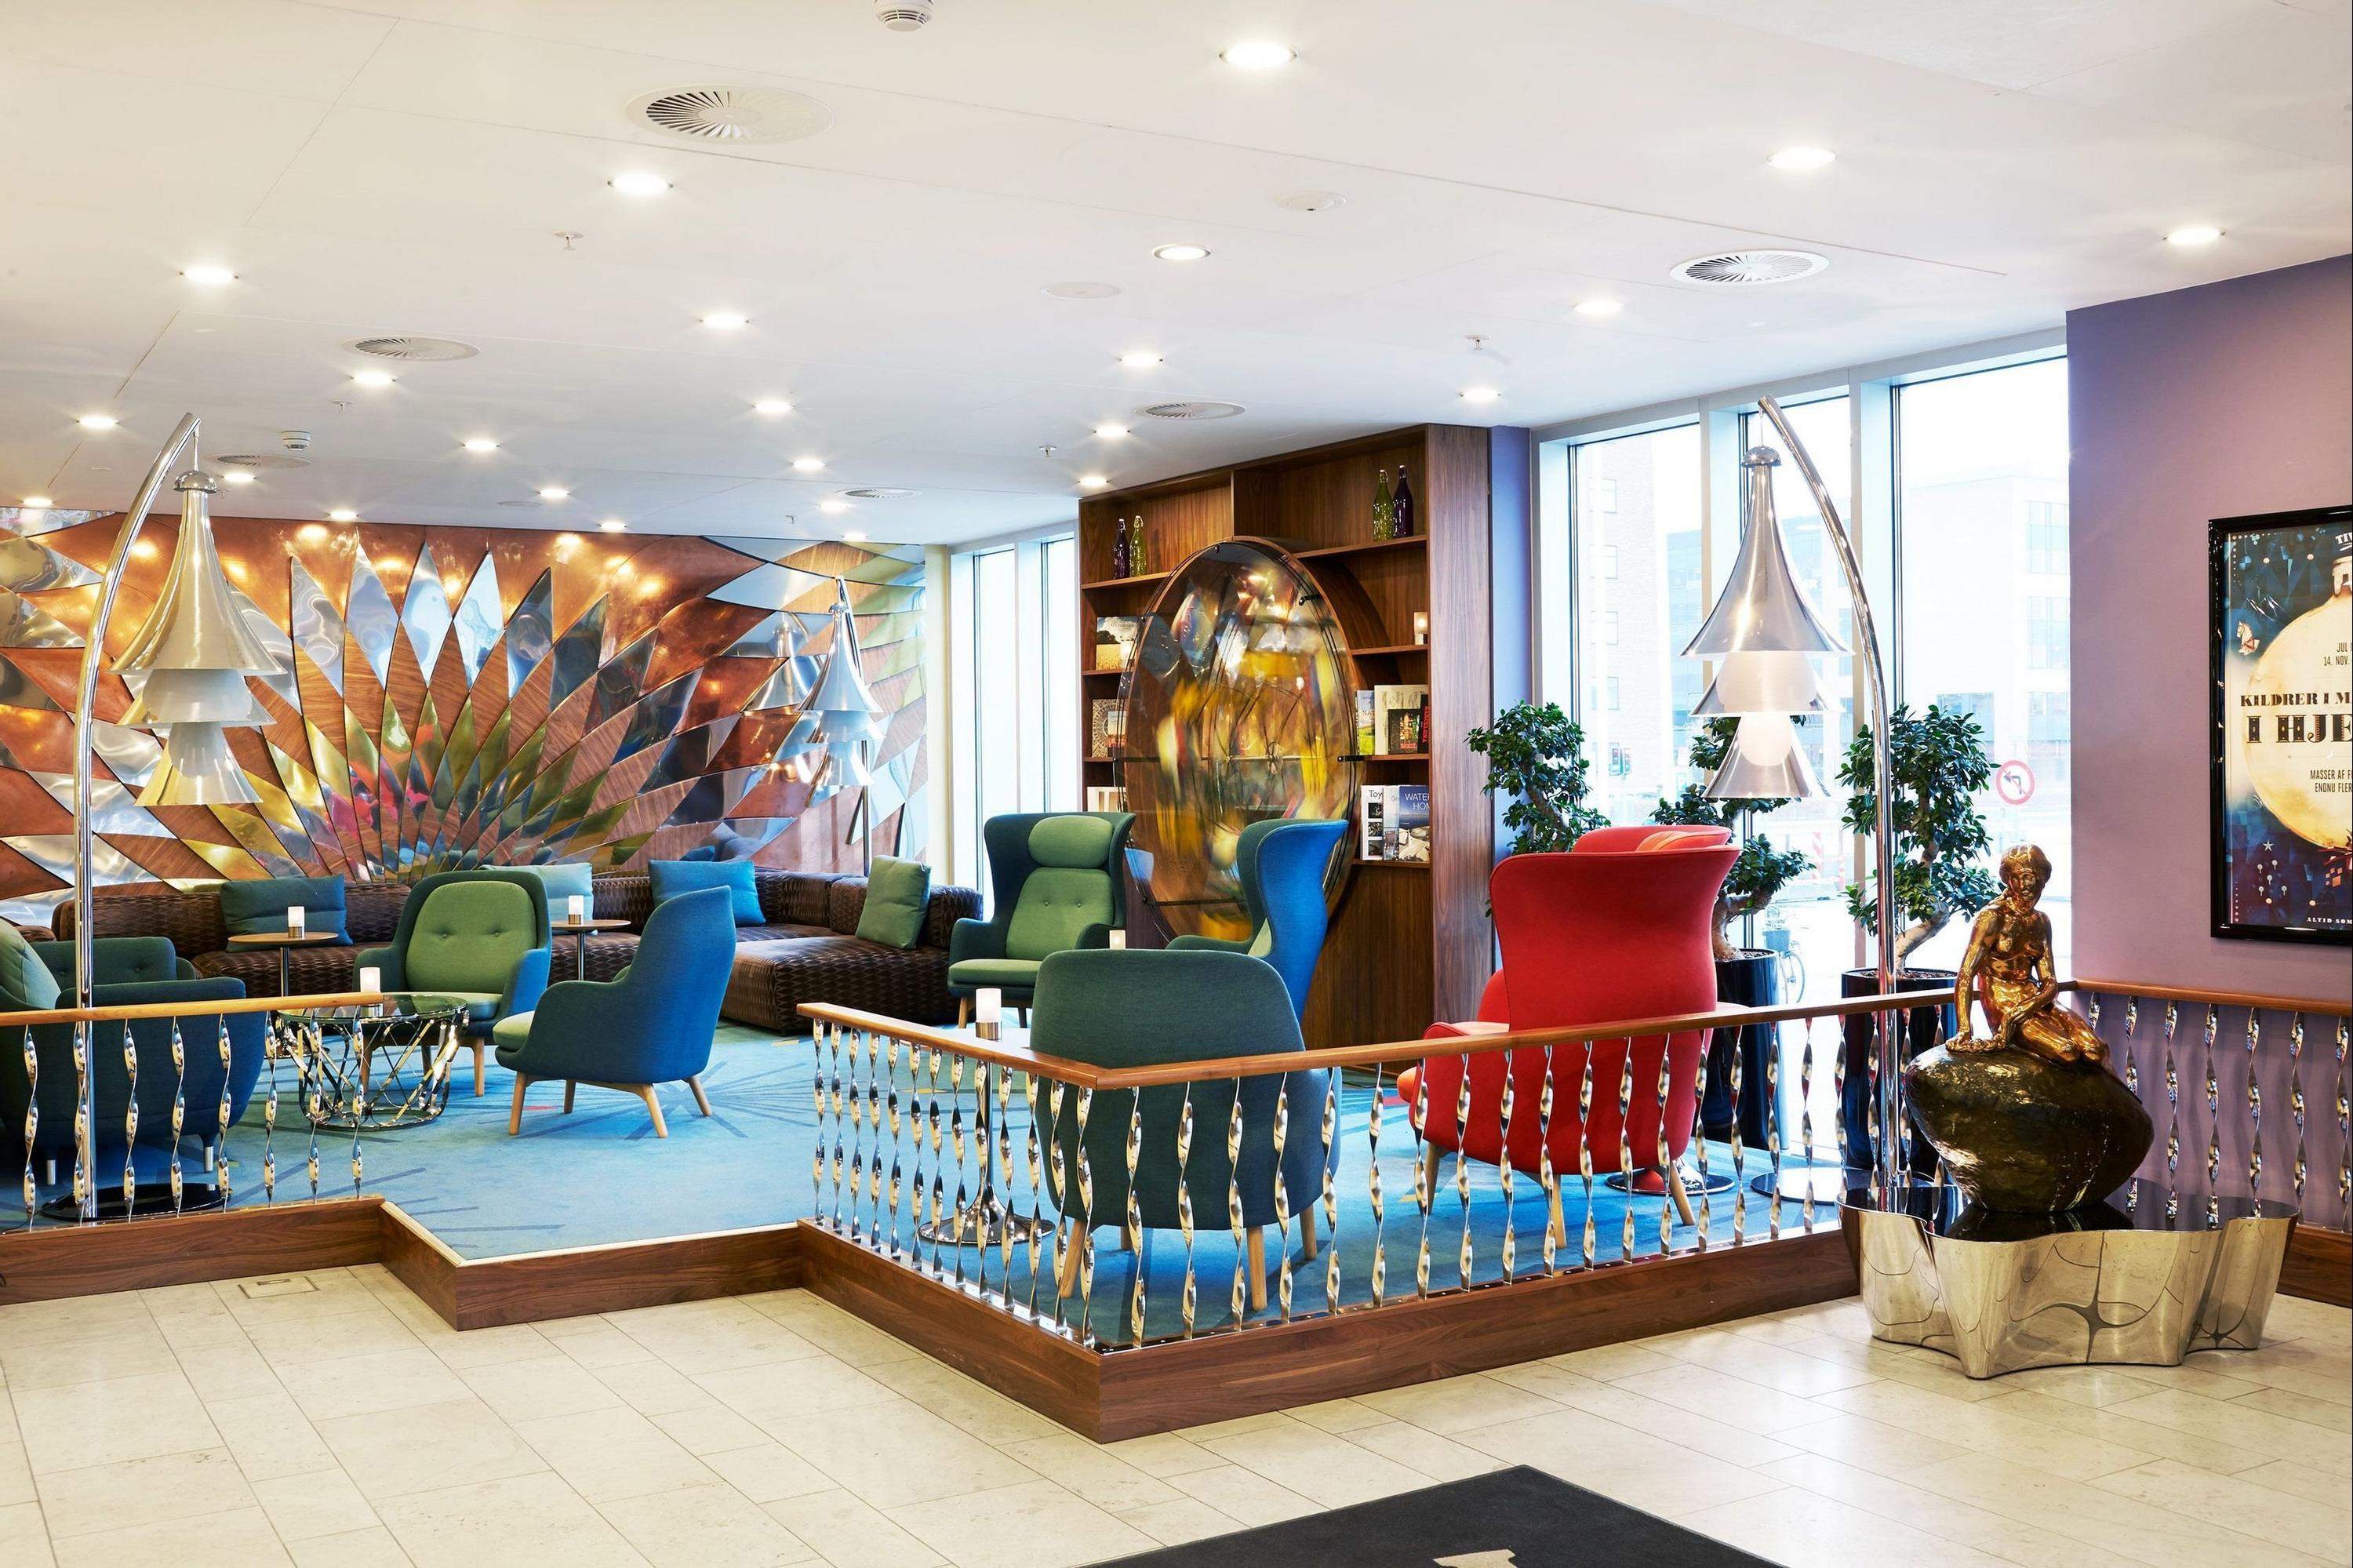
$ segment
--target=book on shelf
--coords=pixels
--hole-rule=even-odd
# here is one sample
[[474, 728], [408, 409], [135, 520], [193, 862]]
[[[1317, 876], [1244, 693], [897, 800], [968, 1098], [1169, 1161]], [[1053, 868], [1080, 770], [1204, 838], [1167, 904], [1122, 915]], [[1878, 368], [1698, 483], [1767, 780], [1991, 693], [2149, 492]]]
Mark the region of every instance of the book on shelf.
[[1125, 672], [1133, 667], [1143, 625], [1142, 617], [1113, 616], [1096, 618], [1095, 624], [1092, 669], [1099, 672]]
[[1126, 715], [1124, 703], [1119, 698], [1098, 698], [1092, 701], [1090, 710], [1090, 760], [1108, 760], [1120, 757], [1124, 751]]
[[1355, 692], [1356, 751], [1360, 756], [1371, 756], [1378, 749], [1377, 740], [1376, 694], [1373, 690], [1360, 688]]
[[1388, 786], [1366, 785], [1360, 788], [1359, 833], [1359, 858], [1366, 860], [1384, 859], [1384, 839]]
[[1372, 755], [1423, 755], [1429, 750], [1427, 731], [1429, 688], [1426, 684], [1377, 684], [1373, 689], [1375, 745], [1368, 749]]
[[1364, 860], [1428, 863], [1430, 858], [1430, 794], [1428, 785], [1365, 785], [1360, 788], [1359, 854]]
[[1124, 787], [1110, 786], [1089, 786], [1085, 790], [1085, 810], [1092, 812], [1123, 812], [1127, 810], [1127, 791]]

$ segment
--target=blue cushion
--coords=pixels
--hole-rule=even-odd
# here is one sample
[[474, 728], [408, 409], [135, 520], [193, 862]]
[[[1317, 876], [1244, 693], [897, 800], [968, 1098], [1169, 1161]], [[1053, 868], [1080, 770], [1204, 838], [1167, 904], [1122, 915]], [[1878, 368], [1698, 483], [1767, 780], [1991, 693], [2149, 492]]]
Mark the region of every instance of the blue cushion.
[[586, 863], [553, 863], [506, 868], [539, 877], [543, 884], [551, 918], [559, 921], [569, 918], [568, 898], [577, 895], [587, 901], [584, 906], [592, 918], [595, 915], [593, 867]]
[[218, 890], [227, 933], [232, 936], [283, 933], [287, 928], [286, 910], [298, 905], [305, 910], [306, 931], [315, 934], [331, 934], [346, 946], [350, 940], [346, 928], [344, 877], [338, 875], [224, 882]]
[[748, 861], [703, 862], [654, 861], [649, 866], [651, 892], [656, 906], [682, 893], [716, 886], [731, 891], [733, 919], [736, 925], [760, 925], [765, 920], [759, 904], [753, 863]]

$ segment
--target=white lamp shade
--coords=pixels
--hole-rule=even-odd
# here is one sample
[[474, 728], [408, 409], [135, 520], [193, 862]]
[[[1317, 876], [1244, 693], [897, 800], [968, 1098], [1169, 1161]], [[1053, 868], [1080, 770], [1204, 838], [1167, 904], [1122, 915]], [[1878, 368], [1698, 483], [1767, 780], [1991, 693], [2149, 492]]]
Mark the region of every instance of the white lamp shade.
[[1693, 710], [1697, 716], [1778, 713], [1819, 715], [1828, 711], [1808, 655], [1803, 653], [1751, 652], [1729, 654], [1721, 661], [1715, 678]]
[[248, 687], [246, 675], [234, 670], [158, 668], [148, 671], [140, 682], [134, 700], [121, 722], [129, 726], [164, 726], [189, 722], [259, 726], [269, 720]]
[[239, 598], [230, 585], [216, 551], [209, 520], [208, 503], [214, 482], [210, 475], [191, 471], [176, 482], [184, 504], [175, 554], [164, 584], [148, 618], [116, 662], [117, 671], [222, 671], [275, 676], [284, 673], [280, 662], [257, 639], [241, 612]]
[[1798, 745], [1795, 726], [1788, 714], [1764, 713], [1743, 715], [1725, 760], [1708, 784], [1707, 798], [1721, 800], [1799, 800], [1820, 794], [1820, 786], [1801, 747]]
[[1740, 549], [1726, 586], [1704, 623], [1683, 651], [1684, 656], [1719, 656], [1745, 652], [1843, 653], [1849, 650], [1820, 619], [1800, 588], [1788, 558], [1772, 495], [1771, 475], [1779, 457], [1770, 448], [1753, 448], [1746, 462], [1745, 524]]
[[260, 800], [230, 748], [223, 725], [206, 722], [174, 723], [164, 734], [163, 756], [137, 800], [141, 806], [252, 804]]

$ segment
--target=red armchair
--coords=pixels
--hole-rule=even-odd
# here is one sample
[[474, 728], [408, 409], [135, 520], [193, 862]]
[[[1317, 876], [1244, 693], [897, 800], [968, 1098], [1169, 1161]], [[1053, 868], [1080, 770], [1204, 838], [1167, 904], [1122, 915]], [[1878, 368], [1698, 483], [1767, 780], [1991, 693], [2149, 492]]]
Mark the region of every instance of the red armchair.
[[[1710, 936], [1712, 906], [1738, 853], [1723, 829], [1600, 829], [1581, 837], [1569, 853], [1514, 855], [1496, 865], [1489, 885], [1504, 964], [1486, 987], [1476, 1023], [1434, 1023], [1428, 1040], [1707, 1012], [1717, 1004]], [[1630, 1048], [1625, 1040], [1512, 1051], [1514, 1102], [1509, 1155], [1516, 1171], [1540, 1172], [1540, 1104], [1548, 1055], [1555, 1087], [1548, 1141], [1554, 1172], [1580, 1173], [1579, 1139], [1589, 1150], [1595, 1172], [1659, 1171], [1684, 1224], [1694, 1219], [1676, 1166], [1694, 1134], [1700, 1067], [1708, 1031], [1697, 1029], [1631, 1041], [1633, 1094], [1622, 1124], [1618, 1103]], [[1505, 1056], [1499, 1053], [1471, 1057], [1433, 1055], [1398, 1080], [1422, 1139], [1426, 1183], [1449, 1149], [1490, 1164], [1504, 1157], [1501, 1110]], [[1594, 1078], [1590, 1123], [1580, 1122], [1577, 1098], [1589, 1056]], [[1662, 1054], [1670, 1077], [1662, 1123], [1657, 1086]], [[1471, 1082], [1470, 1114], [1457, 1122], [1465, 1063]], [[1565, 1237], [1556, 1186], [1550, 1217], [1556, 1241]]]

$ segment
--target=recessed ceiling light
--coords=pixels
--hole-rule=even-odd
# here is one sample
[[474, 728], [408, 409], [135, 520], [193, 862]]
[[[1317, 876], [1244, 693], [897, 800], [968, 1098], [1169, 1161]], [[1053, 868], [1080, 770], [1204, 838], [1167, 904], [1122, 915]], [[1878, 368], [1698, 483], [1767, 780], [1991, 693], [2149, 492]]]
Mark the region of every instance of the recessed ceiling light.
[[1782, 149], [1772, 154], [1768, 161], [1772, 167], [1787, 172], [1809, 172], [1820, 169], [1835, 161], [1836, 154], [1831, 150], [1817, 146], [1799, 145]]
[[739, 313], [728, 312], [717, 312], [705, 314], [700, 320], [706, 328], [716, 331], [733, 331], [741, 329], [748, 324], [748, 317]]
[[1163, 363], [1163, 356], [1158, 353], [1146, 350], [1127, 352], [1120, 356], [1120, 363], [1124, 367], [1142, 369], [1156, 366]]
[[1297, 58], [1295, 50], [1279, 41], [1264, 39], [1242, 40], [1229, 46], [1220, 54], [1220, 58], [1229, 65], [1241, 70], [1259, 71], [1277, 69], [1288, 65]]
[[640, 197], [659, 196], [671, 189], [670, 182], [659, 175], [649, 171], [637, 170], [617, 174], [608, 180], [608, 185], [619, 194]]
[[824, 513], [836, 514], [848, 512], [849, 508], [848, 503], [839, 500], [828, 499], [819, 503], [819, 510]]
[[1617, 315], [1623, 308], [1621, 303], [1616, 300], [1597, 297], [1580, 302], [1574, 307], [1577, 313], [1591, 317], [1606, 317]]
[[1115, 439], [1126, 437], [1130, 434], [1129, 427], [1114, 424], [1108, 424], [1096, 427], [1093, 432], [1096, 437], [1103, 439]]
[[543, 502], [553, 503], [560, 502], [569, 499], [570, 493], [567, 488], [550, 486], [540, 488], [537, 492], [538, 498]]
[[1489, 404], [1499, 400], [1501, 394], [1497, 388], [1482, 387], [1464, 388], [1460, 395], [1464, 401], [1474, 404]]
[[1156, 259], [1175, 262], [1189, 262], [1205, 259], [1211, 253], [1206, 247], [1190, 243], [1172, 243], [1155, 248], [1152, 253]]
[[334, 509], [326, 514], [329, 522], [347, 524], [356, 522], [358, 518], [357, 513], [350, 509]]
[[601, 519], [598, 524], [600, 530], [610, 533], [617, 533], [626, 530], [627, 524], [624, 520], [617, 518]]
[[53, 504], [52, 499], [45, 495], [30, 495], [23, 498], [22, 506], [29, 510], [48, 510]]
[[116, 417], [101, 414], [87, 414], [78, 418], [77, 424], [86, 430], [98, 431], [109, 430], [117, 428], [118, 422]]
[[253, 471], [246, 469], [228, 469], [223, 472], [222, 477], [225, 482], [233, 485], [248, 485], [255, 482], [258, 476]]
[[756, 401], [753, 406], [754, 412], [765, 416], [781, 416], [793, 412], [793, 404], [783, 399], [768, 398]]
[[352, 377], [353, 384], [365, 389], [383, 389], [394, 385], [396, 378], [390, 372], [371, 369], [355, 372]]
[[461, 443], [464, 450], [472, 453], [484, 454], [497, 450], [500, 443], [496, 440], [486, 437], [466, 438]]
[[1088, 475], [1081, 478], [1078, 482], [1082, 489], [1099, 489], [1107, 487], [1110, 482], [1107, 477], [1100, 475]]
[[803, 457], [793, 460], [792, 466], [797, 471], [810, 472], [821, 471], [825, 466], [824, 461], [815, 457]]
[[199, 263], [182, 269], [181, 276], [188, 281], [200, 286], [212, 287], [222, 286], [236, 281], [237, 275], [233, 270], [222, 265]]
[[2166, 238], [2168, 243], [2179, 246], [2196, 247], [2211, 244], [2222, 238], [2224, 230], [2211, 225], [2193, 225], [2176, 229], [2167, 234]]

